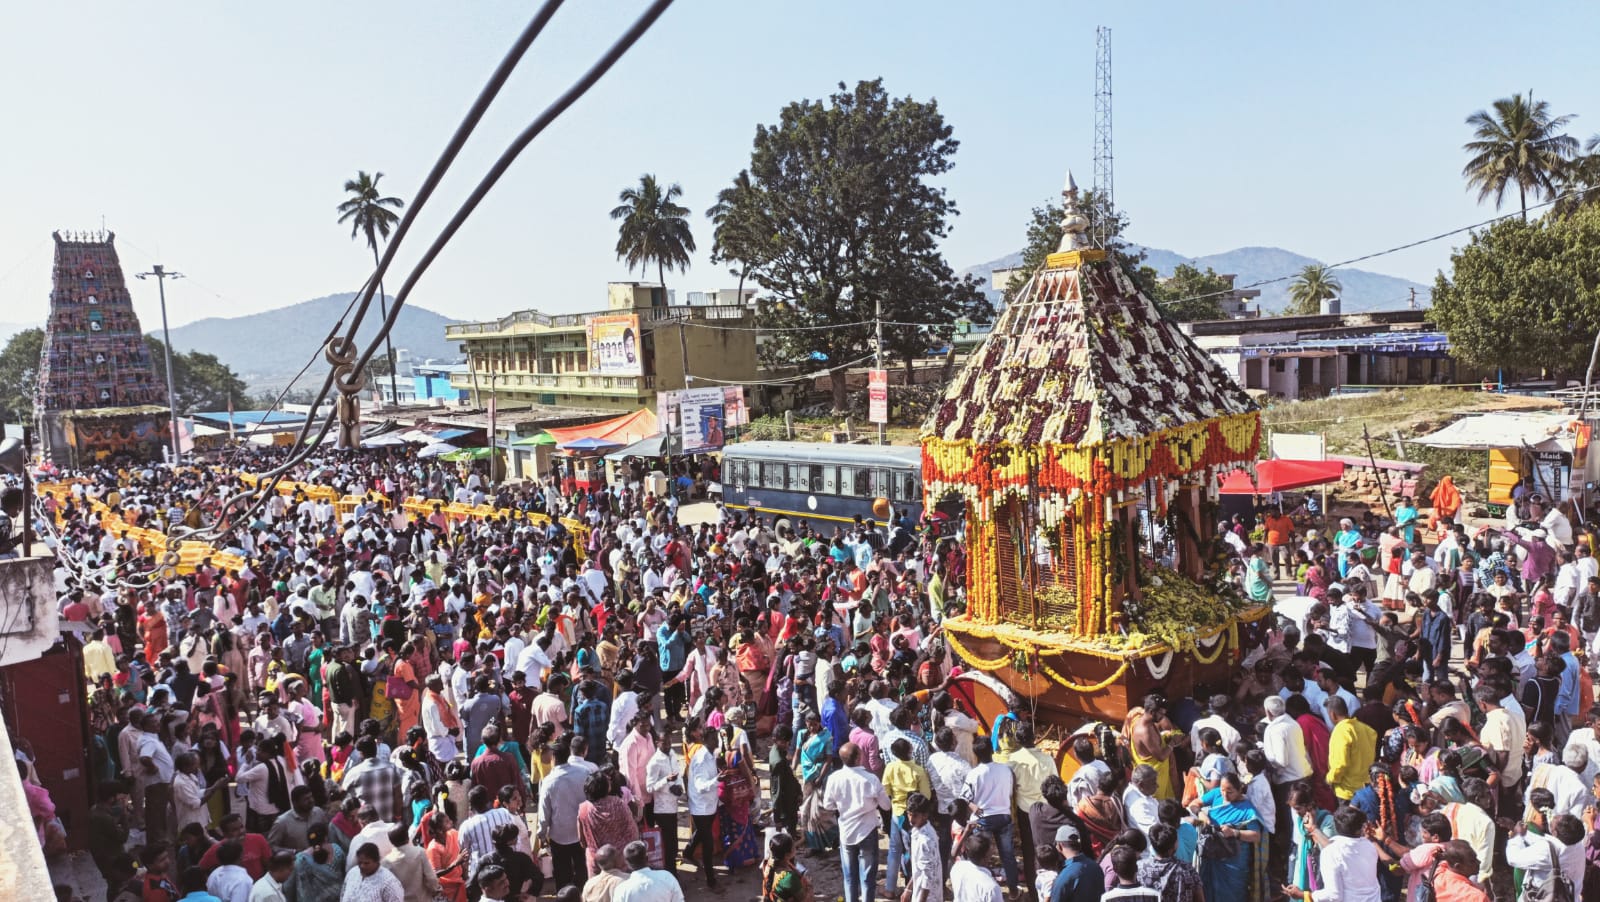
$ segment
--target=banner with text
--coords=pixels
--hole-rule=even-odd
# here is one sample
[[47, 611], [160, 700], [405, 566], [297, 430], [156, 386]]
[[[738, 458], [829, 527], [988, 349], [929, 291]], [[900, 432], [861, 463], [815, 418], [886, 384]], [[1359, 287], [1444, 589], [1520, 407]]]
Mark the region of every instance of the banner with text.
[[589, 317], [585, 322], [589, 359], [589, 373], [619, 376], [642, 376], [641, 337], [638, 314], [606, 314]]
[[679, 417], [681, 425], [682, 444], [681, 449], [683, 454], [696, 454], [720, 450], [724, 443], [724, 432], [726, 423], [724, 391], [719, 388], [689, 389], [679, 392]]
[[869, 422], [886, 424], [888, 420], [888, 371], [883, 369], [874, 369], [869, 371]]

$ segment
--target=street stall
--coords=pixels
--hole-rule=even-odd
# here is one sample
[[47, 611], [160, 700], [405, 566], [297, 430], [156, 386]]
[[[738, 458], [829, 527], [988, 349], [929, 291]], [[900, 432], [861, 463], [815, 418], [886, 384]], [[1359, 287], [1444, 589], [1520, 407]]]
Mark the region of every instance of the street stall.
[[1433, 433], [1410, 440], [1414, 443], [1434, 448], [1487, 451], [1488, 504], [1502, 507], [1512, 502], [1512, 490], [1524, 479], [1532, 479], [1532, 490], [1557, 503], [1571, 499], [1578, 510], [1586, 509], [1585, 488], [1599, 477], [1600, 463], [1588, 452], [1595, 421], [1585, 421], [1568, 412], [1497, 412], [1465, 417]]

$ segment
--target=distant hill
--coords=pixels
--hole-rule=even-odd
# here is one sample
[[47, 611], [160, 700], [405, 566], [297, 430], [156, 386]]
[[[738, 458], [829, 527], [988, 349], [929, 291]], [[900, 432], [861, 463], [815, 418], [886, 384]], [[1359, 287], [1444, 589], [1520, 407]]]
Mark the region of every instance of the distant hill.
[[[171, 330], [173, 345], [181, 351], [197, 350], [213, 354], [233, 369], [252, 390], [280, 389], [314, 354], [355, 295], [347, 293], [324, 297], [268, 311], [243, 316], [206, 318]], [[432, 358], [459, 359], [458, 345], [445, 341], [444, 326], [456, 321], [429, 310], [407, 303], [390, 335], [394, 348], [409, 350], [413, 362]], [[359, 331], [358, 340], [364, 343], [376, 334], [379, 321], [378, 305], [374, 302]], [[329, 367], [320, 356], [307, 375], [325, 375]]]
[[[1147, 263], [1163, 276], [1170, 276], [1178, 264], [1189, 263], [1203, 270], [1208, 267], [1220, 274], [1232, 273], [1237, 276], [1235, 284], [1242, 288], [1252, 284], [1294, 275], [1307, 266], [1321, 261], [1279, 248], [1245, 247], [1216, 254], [1193, 258], [1160, 248], [1145, 248]], [[1427, 307], [1431, 293], [1430, 287], [1400, 278], [1358, 269], [1340, 268], [1333, 273], [1343, 286], [1342, 312], [1361, 312], [1406, 309], [1411, 289], [1415, 288], [1419, 306]], [[1259, 302], [1264, 313], [1275, 313], [1288, 304], [1289, 280], [1260, 285]], [[961, 271], [979, 277], [987, 290], [993, 270], [1021, 265], [1021, 253], [1014, 253]], [[989, 290], [990, 301], [999, 302], [1001, 292]]]

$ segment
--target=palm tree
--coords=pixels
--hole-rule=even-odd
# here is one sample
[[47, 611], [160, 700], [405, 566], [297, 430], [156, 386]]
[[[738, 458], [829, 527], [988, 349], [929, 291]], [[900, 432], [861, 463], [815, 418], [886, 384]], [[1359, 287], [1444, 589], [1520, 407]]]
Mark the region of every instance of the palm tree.
[[1498, 209], [1508, 187], [1513, 183], [1517, 185], [1523, 220], [1527, 220], [1527, 196], [1530, 190], [1537, 196], [1555, 196], [1555, 176], [1578, 148], [1578, 140], [1559, 132], [1574, 118], [1568, 115], [1552, 116], [1548, 101], [1533, 101], [1531, 93], [1527, 97], [1518, 93], [1495, 101], [1491, 111], [1480, 110], [1467, 117], [1466, 124], [1473, 127], [1475, 139], [1462, 147], [1472, 156], [1462, 171], [1470, 188], [1477, 188], [1480, 202], [1492, 196]]
[[713, 263], [726, 261], [739, 264], [737, 296], [743, 303], [742, 287], [748, 274], [748, 264], [738, 259], [736, 249], [743, 240], [739, 233], [747, 230], [748, 225], [743, 219], [746, 209], [741, 207], [741, 202], [755, 193], [748, 170], [743, 170], [735, 178], [732, 186], [721, 190], [717, 196], [717, 203], [706, 211], [706, 215], [715, 225], [711, 258]]
[[[349, 197], [337, 207], [339, 223], [351, 222], [351, 239], [364, 235], [373, 255], [375, 269], [379, 263], [378, 249], [380, 238], [386, 240], [400, 218], [395, 211], [404, 208], [405, 202], [397, 197], [385, 197], [380, 195], [378, 184], [384, 174], [380, 172], [370, 174], [359, 170], [357, 177], [344, 183], [344, 190]], [[381, 315], [386, 323], [388, 318], [386, 299], [381, 280], [378, 287]], [[398, 406], [398, 395], [395, 371], [392, 365], [389, 370], [391, 396]], [[390, 337], [385, 333], [385, 353], [391, 363], [395, 360]]]
[[1326, 266], [1319, 264], [1312, 264], [1306, 266], [1292, 281], [1290, 287], [1290, 304], [1284, 309], [1284, 315], [1314, 315], [1319, 313], [1322, 300], [1336, 297], [1342, 289], [1340, 282], [1331, 274]]
[[1563, 162], [1556, 174], [1557, 197], [1552, 210], [1558, 216], [1565, 216], [1583, 207], [1600, 201], [1600, 133], [1590, 137], [1584, 144], [1584, 151]]
[[656, 264], [663, 291], [662, 299], [666, 301], [665, 269], [686, 270], [696, 247], [687, 218], [690, 211], [674, 201], [683, 194], [681, 187], [675, 183], [663, 189], [653, 174], [644, 174], [638, 186], [622, 190], [619, 195], [620, 205], [610, 210], [610, 218], [621, 221], [616, 251], [618, 259], [626, 261], [630, 270], [637, 265], [643, 274], [651, 263]]

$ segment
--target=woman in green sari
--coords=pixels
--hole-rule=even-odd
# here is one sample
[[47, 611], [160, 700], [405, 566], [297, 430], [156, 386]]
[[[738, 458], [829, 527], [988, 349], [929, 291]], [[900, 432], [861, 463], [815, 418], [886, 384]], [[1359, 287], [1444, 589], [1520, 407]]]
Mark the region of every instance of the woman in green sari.
[[1243, 784], [1237, 774], [1230, 773], [1223, 776], [1219, 785], [1203, 794], [1197, 802], [1198, 814], [1209, 832], [1223, 843], [1236, 842], [1237, 852], [1226, 857], [1210, 854], [1204, 845], [1217, 840], [1209, 839], [1202, 843], [1200, 873], [1206, 898], [1231, 902], [1260, 902], [1266, 898], [1266, 856], [1261, 823], [1253, 806], [1247, 801]]
[[816, 853], [839, 847], [839, 834], [835, 815], [822, 807], [823, 785], [828, 774], [833, 756], [833, 739], [830, 731], [823, 727], [819, 715], [814, 711], [807, 711], [804, 722], [804, 730], [795, 753], [795, 768], [802, 782], [802, 796], [800, 810], [800, 825], [804, 832], [808, 848]]
[[813, 898], [812, 888], [804, 871], [796, 865], [794, 840], [785, 833], [776, 832], [769, 842], [769, 858], [762, 864], [761, 902], [810, 902]]

